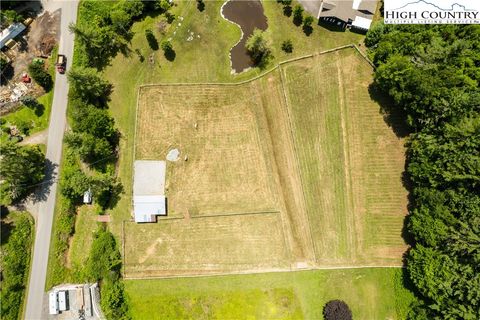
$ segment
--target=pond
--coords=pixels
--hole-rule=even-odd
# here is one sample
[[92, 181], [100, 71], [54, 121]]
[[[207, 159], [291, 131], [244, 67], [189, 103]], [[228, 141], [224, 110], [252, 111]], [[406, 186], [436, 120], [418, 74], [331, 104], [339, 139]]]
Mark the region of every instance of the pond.
[[266, 17], [260, 0], [229, 0], [222, 6], [221, 11], [223, 17], [228, 20], [238, 25], [242, 31], [242, 36], [238, 43], [231, 49], [230, 54], [232, 68], [235, 73], [239, 73], [253, 66], [253, 63], [245, 47], [246, 41], [255, 28], [262, 30], [266, 30], [268, 26]]

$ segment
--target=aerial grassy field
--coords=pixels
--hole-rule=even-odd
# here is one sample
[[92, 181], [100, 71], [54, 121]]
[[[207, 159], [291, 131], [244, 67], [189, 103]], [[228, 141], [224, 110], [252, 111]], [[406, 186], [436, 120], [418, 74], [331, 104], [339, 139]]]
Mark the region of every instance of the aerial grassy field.
[[[161, 24], [166, 20], [165, 16], [152, 14], [146, 16], [140, 21], [135, 22], [132, 28], [132, 37], [127, 54], [118, 54], [103, 72], [106, 79], [111, 82], [114, 88], [109, 105], [121, 134], [119, 159], [117, 169], [118, 175], [124, 187], [124, 192], [117, 206], [108, 213], [112, 218], [109, 228], [113, 231], [121, 242], [122, 235], [122, 222], [131, 218], [132, 174], [137, 93], [139, 85], [151, 83], [194, 82], [198, 83], [211, 82], [234, 82], [249, 79], [264, 72], [256, 68], [250, 70], [239, 75], [231, 75], [229, 53], [232, 46], [240, 39], [241, 33], [239, 28], [221, 17], [220, 9], [224, 1], [205, 1], [205, 11], [201, 12], [196, 8], [196, 1], [177, 1], [171, 11], [175, 16], [174, 22], [161, 28]], [[313, 33], [308, 37], [303, 33], [302, 28], [293, 26], [292, 19], [282, 15], [282, 7], [275, 2], [265, 1], [263, 5], [269, 24], [267, 34], [272, 46], [274, 56], [267, 68], [273, 67], [279, 61], [353, 42], [357, 43], [363, 39], [361, 35], [348, 32], [343, 33], [333, 32], [316, 26]], [[69, 245], [72, 249], [59, 259], [65, 266], [56, 268], [65, 270], [84, 260], [86, 254], [80, 251], [80, 243], [89, 243], [91, 234], [77, 229]], [[161, 50], [151, 50], [145, 37], [146, 29], [152, 30], [159, 42], [170, 37], [176, 54], [175, 61], [168, 61]], [[89, 1], [88, 5], [80, 6], [78, 17], [78, 24], [88, 24], [97, 9], [101, 10], [110, 8], [115, 2]], [[49, 286], [64, 279], [68, 281], [71, 277], [58, 271], [59, 276], [53, 276], [53, 269], [50, 265], [47, 283]], [[35, 129], [46, 127], [48, 117], [51, 95], [44, 96], [46, 109], [42, 117], [43, 124], [36, 123]], [[280, 50], [281, 42], [288, 39], [292, 40], [294, 45], [293, 53], [287, 54]], [[80, 228], [89, 224], [83, 218], [83, 212], [79, 212]], [[187, 41], [192, 31], [196, 37], [191, 41]], [[54, 254], [54, 245], [51, 251], [52, 258]], [[300, 238], [303, 233], [299, 230]]]
[[352, 310], [353, 318], [357, 320], [386, 319], [405, 319], [409, 304], [414, 300], [413, 295], [403, 287], [401, 268], [376, 269], [324, 270], [283, 273], [273, 273], [231, 276], [164, 279], [134, 280], [124, 281], [131, 308], [131, 314], [134, 319], [323, 319], [322, 309], [326, 302], [333, 299], [343, 299]]
[[126, 277], [145, 277], [200, 274], [246, 271], [262, 271], [287, 270], [289, 260], [287, 248], [285, 243], [280, 213], [234, 215], [162, 220], [153, 225], [125, 223], [124, 247], [124, 268]]
[[78, 208], [75, 223], [75, 232], [71, 238], [69, 249], [67, 255], [66, 264], [69, 269], [77, 270], [81, 270], [86, 263], [93, 239], [94, 234], [97, 230], [98, 226], [96, 219], [98, 215], [98, 208], [94, 205], [83, 205]]
[[407, 192], [402, 183], [402, 175], [405, 157], [403, 143], [385, 123], [378, 104], [370, 97], [368, 87], [372, 80], [370, 66], [351, 48], [283, 65], [287, 101], [299, 163], [300, 173], [317, 261], [321, 265], [339, 264], [400, 263], [400, 257], [407, 248], [401, 236], [404, 217], [407, 212]]
[[138, 108], [135, 159], [165, 159], [168, 151], [175, 148], [180, 151], [179, 160], [167, 162], [166, 194], [169, 202], [169, 216], [183, 216], [187, 214], [192, 216], [218, 214], [262, 212], [275, 210], [273, 194], [271, 187], [274, 183], [268, 169], [271, 165], [268, 156], [263, 147], [266, 134], [259, 124], [263, 122], [260, 102], [255, 98], [255, 88], [248, 84], [244, 86], [193, 85], [185, 86], [149, 86], [140, 88]]
[[[252, 82], [226, 89], [211, 83], [237, 83], [265, 73], [257, 67], [235, 76], [230, 71], [229, 50], [240, 38], [240, 29], [220, 16], [221, 1], [206, 1], [203, 13], [197, 10], [195, 1], [177, 1], [171, 12], [177, 17], [172, 24], [164, 25], [165, 17], [152, 15], [134, 24], [128, 54], [119, 54], [103, 72], [114, 88], [109, 105], [122, 136], [117, 171], [125, 191], [116, 207], [108, 212], [113, 219], [108, 225], [122, 247], [124, 272], [127, 277], [147, 277], [230, 272], [287, 270], [321, 266], [391, 264], [400, 266], [404, 245], [400, 234], [407, 196], [400, 180], [404, 160], [402, 142], [393, 135], [368, 93], [368, 86], [372, 81], [372, 68], [351, 49], [287, 64]], [[216, 318], [220, 319], [239, 318], [319, 319], [325, 302], [331, 299], [344, 299], [350, 306], [356, 319], [403, 319], [413, 298], [402, 282], [400, 269], [395, 268], [351, 269], [165, 279], [125, 280], [132, 317], [138, 319]], [[315, 24], [313, 34], [308, 37], [283, 14], [281, 6], [274, 1], [262, 1], [269, 27], [266, 32], [274, 56], [266, 69], [272, 68], [282, 61], [352, 43], [361, 43], [363, 36], [355, 33], [330, 31]], [[171, 147], [177, 147], [182, 151], [181, 159], [168, 167], [168, 183], [170, 217], [155, 224], [137, 225], [131, 222], [133, 159], [140, 158], [163, 159]], [[145, 37], [146, 29], [151, 29], [159, 42], [170, 37], [177, 57], [169, 62], [160, 50], [151, 50]], [[84, 262], [80, 244], [91, 240], [90, 232], [77, 232], [72, 240], [69, 260], [73, 265]], [[138, 96], [140, 85], [159, 83], [156, 94]], [[281, 42], [291, 39], [295, 48], [291, 55], [280, 50]], [[78, 228], [88, 228], [91, 222], [83, 211], [79, 214]], [[135, 137], [137, 115], [140, 130], [144, 126], [144, 132]], [[146, 104], [136, 114], [137, 98]], [[232, 190], [239, 191], [246, 198], [243, 202]], [[173, 83], [191, 83], [180, 89]], [[246, 171], [244, 182], [239, 171]], [[201, 89], [209, 88], [204, 97]], [[156, 113], [157, 119], [147, 119]], [[247, 210], [250, 214], [236, 215]]]
[[[176, 274], [200, 274], [206, 272], [251, 271], [255, 260], [247, 255], [240, 259], [236, 255], [250, 246], [248, 227], [258, 222], [255, 231], [265, 230], [262, 245], [266, 257], [271, 257], [270, 249], [278, 247], [279, 233], [271, 236], [272, 226], [260, 219], [261, 215], [252, 215], [244, 226], [245, 242], [235, 236], [236, 216], [224, 224], [224, 216], [207, 218], [229, 227], [219, 228], [213, 239], [229, 250], [219, 250], [222, 254], [211, 253], [204, 247], [211, 247], [210, 227], [199, 218], [214, 215], [278, 212], [280, 228], [289, 254], [276, 254], [272, 264], [258, 263], [258, 271], [282, 268], [293, 269], [309, 267], [371, 265], [401, 265], [402, 254], [406, 249], [401, 233], [406, 212], [407, 195], [401, 181], [404, 158], [403, 141], [395, 136], [379, 112], [379, 105], [370, 98], [368, 88], [373, 73], [370, 66], [352, 47], [284, 64], [279, 68], [255, 80], [236, 85], [155, 85], [143, 87], [139, 90], [135, 159], [165, 159], [168, 150], [178, 148], [182, 154], [177, 162], [167, 162], [166, 195], [169, 200], [170, 218], [180, 218], [173, 222], [160, 219], [158, 225], [130, 225], [122, 230], [125, 241], [126, 276], [141, 275], [142, 264], [146, 274], [155, 275], [151, 268], [167, 269], [164, 274], [175, 274], [174, 265], [181, 265]], [[164, 261], [178, 261], [167, 268]], [[164, 248], [157, 243], [172, 243]], [[252, 249], [252, 255], [257, 256], [258, 252]], [[196, 245], [188, 245], [192, 240]], [[208, 259], [214, 260], [210, 266]]]
[[[126, 191], [117, 206], [111, 213], [112, 218], [111, 229], [120, 238], [122, 221], [130, 218], [131, 214], [132, 175], [135, 125], [137, 94], [139, 85], [151, 83], [174, 83], [183, 82], [194, 83], [217, 82], [237, 82], [251, 78], [263, 72], [256, 68], [238, 75], [232, 75], [230, 69], [229, 50], [240, 39], [241, 33], [239, 28], [221, 17], [220, 12], [223, 1], [205, 1], [205, 11], [199, 12], [194, 1], [178, 1], [171, 11], [177, 18], [161, 32], [158, 27], [160, 22], [166, 19], [162, 16], [148, 16], [143, 20], [135, 23], [132, 28], [133, 35], [130, 54], [126, 55], [120, 54], [112, 60], [111, 65], [104, 70], [105, 77], [115, 86], [111, 96], [110, 109], [122, 134], [120, 145], [120, 158], [118, 163], [119, 175]], [[268, 67], [272, 67], [280, 61], [350, 43], [362, 42], [362, 35], [349, 32], [342, 33], [331, 31], [317, 26], [308, 38], [303, 32], [301, 27], [294, 26], [290, 18], [283, 15], [281, 5], [272, 1], [263, 1], [263, 5], [269, 26], [267, 33], [271, 42], [274, 57]], [[173, 62], [165, 59], [161, 50], [154, 51], [149, 46], [145, 36], [145, 29], [151, 29], [159, 42], [170, 37], [177, 56]], [[281, 42], [288, 39], [293, 40], [294, 50], [292, 54], [286, 54], [280, 48]], [[187, 41], [190, 32], [194, 32], [195, 38], [191, 41]], [[153, 63], [148, 59], [153, 56]]]

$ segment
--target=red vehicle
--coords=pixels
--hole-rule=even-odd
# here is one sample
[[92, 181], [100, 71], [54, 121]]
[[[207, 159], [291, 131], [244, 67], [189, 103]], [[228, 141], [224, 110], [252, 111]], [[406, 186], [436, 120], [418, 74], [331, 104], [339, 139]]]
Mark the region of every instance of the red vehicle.
[[58, 54], [57, 58], [56, 67], [57, 70], [60, 74], [64, 74], [65, 73], [66, 65], [66, 59], [65, 55], [61, 54]]

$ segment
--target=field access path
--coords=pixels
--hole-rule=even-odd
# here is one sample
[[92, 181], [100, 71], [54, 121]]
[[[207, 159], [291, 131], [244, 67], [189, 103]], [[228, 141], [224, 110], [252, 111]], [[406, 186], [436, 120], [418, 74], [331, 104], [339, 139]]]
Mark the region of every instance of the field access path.
[[[42, 185], [42, 197], [38, 205], [36, 224], [36, 230], [33, 256], [30, 273], [25, 315], [25, 319], [45, 319], [43, 307], [50, 243], [56, 198], [58, 169], [62, 153], [62, 144], [66, 123], [66, 113], [68, 98], [68, 85], [66, 75], [57, 74], [55, 79], [54, 94], [48, 132], [46, 156], [47, 168], [47, 179], [53, 183]], [[61, 20], [59, 48], [59, 52], [67, 57], [67, 68], [71, 65], [73, 57], [74, 35], [69, 32], [68, 27], [70, 23], [75, 23], [77, 16], [78, 0], [61, 1], [45, 0], [41, 2], [45, 10], [52, 11], [60, 10]]]

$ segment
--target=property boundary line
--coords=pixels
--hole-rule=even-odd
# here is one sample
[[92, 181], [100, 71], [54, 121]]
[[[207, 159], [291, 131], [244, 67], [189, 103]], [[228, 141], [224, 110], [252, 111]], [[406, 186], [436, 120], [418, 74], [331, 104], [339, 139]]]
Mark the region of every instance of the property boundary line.
[[[195, 85], [199, 86], [203, 85], [234, 86], [240, 85], [252, 82], [272, 72], [276, 69], [281, 65], [312, 57], [329, 53], [349, 48], [352, 48], [356, 45], [352, 44], [345, 45], [322, 51], [311, 54], [301, 56], [282, 61], [276, 65], [262, 73], [252, 78], [245, 80], [237, 82], [201, 82], [203, 83], [195, 82], [187, 82], [157, 83], [143, 84], [139, 86], [139, 89], [146, 87], [165, 86], [191, 86]], [[138, 95], [137, 97], [137, 103], [138, 101]]]
[[226, 272], [218, 273], [212, 273], [192, 275], [182, 275], [162, 276], [130, 277], [124, 277], [124, 280], [144, 280], [161, 279], [184, 278], [191, 278], [214, 277], [222, 276], [239, 275], [257, 274], [270, 273], [278, 273], [301, 272], [306, 271], [329, 270], [339, 270], [362, 269], [372, 269], [391, 268], [395, 268], [404, 269], [407, 267], [403, 265], [367, 265], [349, 266], [345, 265], [335, 266], [313, 267], [304, 268], [300, 269], [272, 269], [266, 270]]
[[368, 62], [375, 71], [376, 69], [376, 67], [372, 61], [368, 58], [363, 51], [359, 49], [357, 45], [353, 44], [351, 46]]
[[278, 210], [269, 210], [265, 211], [261, 211], [245, 212], [224, 213], [201, 215], [191, 215], [191, 219], [209, 218], [214, 217], [222, 217], [237, 216], [256, 215], [269, 214], [280, 213], [280, 211]]

